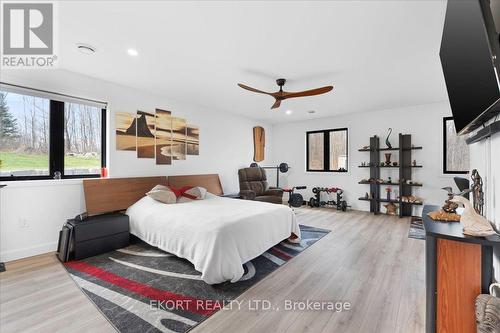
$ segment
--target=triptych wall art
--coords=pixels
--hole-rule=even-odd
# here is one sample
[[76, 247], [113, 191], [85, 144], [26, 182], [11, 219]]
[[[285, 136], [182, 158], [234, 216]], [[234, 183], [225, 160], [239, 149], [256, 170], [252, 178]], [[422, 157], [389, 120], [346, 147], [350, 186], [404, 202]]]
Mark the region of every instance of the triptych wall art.
[[169, 165], [175, 160], [185, 160], [187, 155], [199, 155], [199, 127], [187, 124], [185, 119], [172, 116], [171, 112], [166, 110], [156, 109], [154, 113], [147, 112], [138, 110], [136, 114], [121, 112], [115, 113], [116, 135], [116, 150], [137, 151], [137, 158], [147, 158], [156, 159], [156, 164], [161, 165]]

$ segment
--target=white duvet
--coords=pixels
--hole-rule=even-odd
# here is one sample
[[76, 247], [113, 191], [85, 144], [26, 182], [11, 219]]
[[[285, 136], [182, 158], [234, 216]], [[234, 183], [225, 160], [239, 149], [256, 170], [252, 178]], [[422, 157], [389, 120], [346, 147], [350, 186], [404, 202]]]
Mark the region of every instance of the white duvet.
[[219, 197], [207, 192], [206, 199], [174, 204], [164, 204], [146, 196], [128, 208], [127, 213], [130, 219], [130, 225], [131, 233], [151, 245], [190, 261], [198, 271], [202, 273], [201, 277], [206, 283], [213, 284], [219, 283], [229, 280], [236, 283], [244, 274], [243, 264], [260, 255], [273, 246], [286, 239], [293, 233], [300, 237], [300, 230], [294, 213], [288, 206], [260, 202]]

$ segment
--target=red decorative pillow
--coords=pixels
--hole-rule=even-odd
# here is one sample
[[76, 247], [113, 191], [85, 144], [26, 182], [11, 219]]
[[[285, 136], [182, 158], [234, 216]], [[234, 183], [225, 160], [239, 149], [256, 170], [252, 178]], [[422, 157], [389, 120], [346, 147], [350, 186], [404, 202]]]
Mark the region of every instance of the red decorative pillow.
[[204, 199], [207, 191], [205, 188], [201, 187], [185, 186], [185, 187], [178, 189], [171, 187], [170, 188], [175, 194], [177, 197], [177, 202], [185, 202], [193, 200], [200, 200]]

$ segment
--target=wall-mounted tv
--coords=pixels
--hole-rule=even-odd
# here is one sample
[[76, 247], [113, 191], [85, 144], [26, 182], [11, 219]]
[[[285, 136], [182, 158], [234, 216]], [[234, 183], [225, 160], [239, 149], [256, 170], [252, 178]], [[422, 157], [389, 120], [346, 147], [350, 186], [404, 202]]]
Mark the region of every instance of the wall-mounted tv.
[[493, 117], [500, 114], [500, 83], [499, 79], [500, 69], [500, 46], [499, 37], [493, 18], [489, 0], [448, 0], [440, 52], [440, 56], [449, 99], [457, 133], [466, 134], [476, 129]]

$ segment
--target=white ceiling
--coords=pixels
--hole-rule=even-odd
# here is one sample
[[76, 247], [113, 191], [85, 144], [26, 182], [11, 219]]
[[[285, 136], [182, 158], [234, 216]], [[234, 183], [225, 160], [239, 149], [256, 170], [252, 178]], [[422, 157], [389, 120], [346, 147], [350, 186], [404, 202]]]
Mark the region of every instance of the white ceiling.
[[[438, 55], [446, 3], [442, 1], [366, 1], [305, 2], [297, 1], [237, 1], [231, 2], [195, 1], [65, 1], [59, 3], [59, 59], [61, 68], [163, 95], [176, 100], [272, 122], [286, 121], [431, 103], [446, 100], [447, 96]], [[324, 95], [286, 100], [278, 110], [269, 110], [273, 102], [272, 97], [248, 92], [236, 86], [239, 82], [267, 91], [276, 91], [275, 78], [287, 78], [286, 91], [304, 90], [334, 84], [334, 91]], [[91, 57], [78, 52], [74, 46], [78, 42], [91, 44], [98, 50]], [[134, 58], [126, 54], [128, 47], [139, 50], [139, 56]], [[316, 110], [315, 116], [308, 115], [307, 110]], [[284, 115], [287, 109], [294, 111], [291, 116]]]

